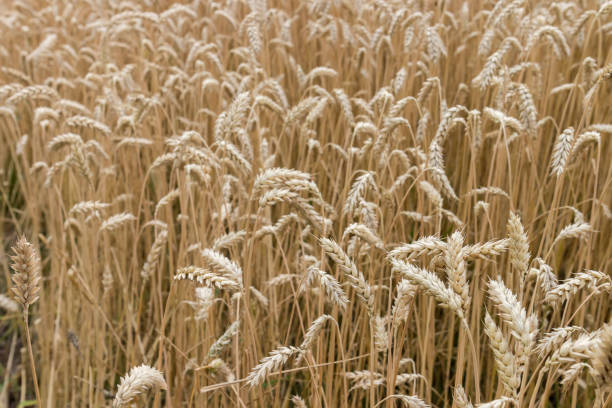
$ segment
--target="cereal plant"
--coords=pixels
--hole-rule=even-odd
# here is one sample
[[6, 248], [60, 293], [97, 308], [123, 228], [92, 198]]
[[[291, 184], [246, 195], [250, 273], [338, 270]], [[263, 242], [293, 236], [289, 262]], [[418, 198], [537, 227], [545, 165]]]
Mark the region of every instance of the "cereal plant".
[[612, 0], [436, 0], [0, 0], [0, 265], [5, 276], [0, 285], [0, 407], [322, 407], [547, 408], [612, 407]]

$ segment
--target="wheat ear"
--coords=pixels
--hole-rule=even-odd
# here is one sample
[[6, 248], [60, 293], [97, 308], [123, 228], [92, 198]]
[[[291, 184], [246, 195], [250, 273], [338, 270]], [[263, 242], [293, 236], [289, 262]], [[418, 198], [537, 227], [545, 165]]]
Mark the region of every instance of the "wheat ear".
[[310, 266], [307, 271], [307, 283], [310, 285], [313, 279], [317, 279], [322, 287], [325, 289], [327, 295], [332, 302], [338, 306], [341, 310], [345, 310], [349, 302], [349, 300], [343, 289], [335, 278], [326, 272], [319, 269], [315, 266]]
[[533, 349], [537, 332], [537, 319], [535, 315], [528, 316], [525, 309], [511, 290], [507, 288], [501, 280], [489, 280], [489, 293], [491, 298], [498, 308], [500, 312], [500, 317], [508, 324], [511, 329], [513, 336], [519, 340], [519, 346], [517, 346], [517, 358], [522, 367], [526, 364], [530, 356]]
[[521, 279], [527, 271], [529, 263], [530, 254], [529, 253], [529, 246], [527, 234], [525, 232], [519, 216], [512, 212], [508, 221], [509, 249], [510, 261], [513, 266], [518, 270], [520, 274]]
[[297, 347], [291, 346], [286, 347], [282, 346], [271, 352], [269, 356], [264, 357], [258, 365], [252, 369], [251, 373], [247, 376], [247, 383], [252, 387], [259, 385], [266, 379], [270, 372], [280, 369], [288, 360], [292, 356], [303, 353], [302, 349]]
[[518, 388], [520, 385], [520, 380], [516, 364], [516, 359], [510, 349], [508, 344], [501, 331], [497, 326], [487, 311], [486, 311], [485, 320], [485, 332], [489, 338], [491, 348], [494, 352], [497, 371], [506, 391], [514, 396], [518, 395]]
[[219, 356], [223, 349], [231, 343], [232, 339], [238, 332], [240, 326], [240, 322], [241, 321], [237, 320], [232, 323], [220, 337], [212, 344], [207, 353], [206, 360], [211, 360]]
[[307, 408], [307, 406], [305, 402], [301, 397], [297, 395], [293, 395], [291, 399], [291, 401], [296, 408]]
[[603, 292], [612, 292], [612, 281], [608, 275], [598, 271], [590, 270], [586, 270], [576, 274], [562, 283], [558, 285], [547, 293], [544, 299], [544, 303], [556, 307], [560, 305], [564, 301], [568, 300], [580, 290], [583, 289], [590, 289], [592, 294], [597, 294]]
[[360, 300], [362, 300], [371, 319], [374, 315], [374, 297], [371, 291], [371, 288], [363, 275], [357, 268], [355, 264], [335, 241], [325, 238], [320, 238], [320, 244], [325, 252], [339, 267], [348, 279], [350, 284], [355, 290]]
[[470, 303], [469, 290], [469, 284], [467, 283], [466, 270], [467, 270], [464, 258], [463, 245], [463, 235], [458, 231], [451, 235], [451, 236], [448, 240], [445, 257], [446, 270], [450, 285], [454, 292], [461, 297], [462, 307], [464, 311], [467, 311]]
[[389, 399], [395, 399], [401, 402], [403, 406], [411, 408], [430, 408], [432, 407], [420, 398], [416, 396], [397, 394], [392, 394], [377, 403], [374, 407], [375, 408], [377, 407]]
[[601, 333], [596, 338], [594, 346], [589, 352], [589, 355], [592, 369], [593, 377], [598, 386], [603, 391], [609, 391], [612, 387], [612, 325], [608, 324], [598, 331]]
[[402, 245], [395, 248], [388, 253], [388, 257], [406, 257], [407, 260], [411, 260], [426, 254], [435, 255], [439, 254], [446, 249], [446, 243], [434, 236], [427, 236], [411, 243]]
[[564, 171], [570, 154], [575, 135], [574, 129], [571, 127], [564, 130], [559, 136], [554, 146], [551, 163], [551, 175], [552, 175], [558, 178]]
[[464, 317], [462, 306], [462, 297], [456, 293], [445, 285], [436, 275], [430, 272], [403, 261], [393, 258], [389, 258], [394, 270], [399, 272], [409, 281], [415, 285], [423, 289], [437, 300], [440, 306], [447, 308], [455, 312], [459, 318], [463, 321]]
[[453, 393], [453, 397], [455, 405], [459, 408], [473, 408], [473, 404], [470, 401], [463, 387], [462, 386], [458, 386], [454, 389]]
[[146, 281], [150, 278], [157, 268], [161, 258], [164, 249], [168, 239], [168, 233], [167, 229], [162, 229], [157, 235], [152, 246], [145, 263], [141, 272], [141, 277]]
[[39, 253], [32, 244], [27, 241], [25, 237], [20, 237], [13, 248], [14, 255], [11, 257], [13, 273], [12, 278], [13, 284], [12, 291], [14, 299], [22, 306], [24, 324], [29, 356], [31, 365], [32, 377], [38, 406], [42, 407], [32, 347], [28, 321], [29, 313], [29, 306], [36, 302], [39, 297], [41, 274], [41, 263]]
[[113, 408], [119, 408], [127, 406], [132, 400], [152, 387], [158, 387], [163, 389], [167, 389], [167, 384], [161, 372], [156, 369], [146, 365], [140, 365], [131, 369], [128, 374], [122, 378], [113, 402]]

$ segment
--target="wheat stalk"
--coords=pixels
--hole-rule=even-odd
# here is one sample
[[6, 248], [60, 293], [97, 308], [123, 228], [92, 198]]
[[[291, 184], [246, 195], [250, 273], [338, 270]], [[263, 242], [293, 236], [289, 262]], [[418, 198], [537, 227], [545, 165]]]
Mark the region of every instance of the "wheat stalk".
[[[3, 2], [0, 26], [0, 231], [8, 244], [28, 230], [41, 254], [16, 262], [0, 249], [7, 287], [0, 299], [9, 340], [2, 402], [34, 400], [43, 406], [111, 406], [118, 370], [143, 362], [159, 369], [173, 391], [128, 402], [164, 406], [334, 406], [544, 407], [552, 404], [601, 408], [610, 403], [609, 271], [612, 125], [609, 118], [611, 1], [324, 1], [110, 1], [52, 2], [19, 0]], [[13, 333], [20, 325], [17, 312], [25, 312], [25, 334]], [[568, 222], [558, 213], [569, 208], [575, 217]]]

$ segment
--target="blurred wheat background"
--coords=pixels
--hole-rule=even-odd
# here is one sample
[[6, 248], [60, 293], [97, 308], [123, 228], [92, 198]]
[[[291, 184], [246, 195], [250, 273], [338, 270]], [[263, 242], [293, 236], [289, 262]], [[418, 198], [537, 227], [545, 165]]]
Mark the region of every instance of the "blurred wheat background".
[[174, 2], [167, 0], [2, 0], [0, 18], [0, 263], [5, 277], [0, 284], [0, 406], [85, 407], [149, 406], [154, 407], [612, 407], [612, 280], [612, 1], [474, 0], [234, 0]]

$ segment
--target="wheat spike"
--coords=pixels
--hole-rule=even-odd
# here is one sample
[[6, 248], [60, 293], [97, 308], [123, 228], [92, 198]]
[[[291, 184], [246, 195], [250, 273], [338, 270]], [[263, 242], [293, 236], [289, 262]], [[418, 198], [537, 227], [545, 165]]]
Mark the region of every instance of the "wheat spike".
[[195, 292], [196, 302], [191, 303], [196, 312], [195, 317], [195, 321], [200, 321], [208, 319], [209, 310], [213, 303], [215, 294], [213, 289], [208, 287], [196, 287]]
[[121, 380], [113, 401], [113, 408], [118, 408], [128, 406], [132, 400], [149, 389], [155, 387], [163, 389], [167, 389], [167, 384], [161, 372], [154, 368], [143, 364], [132, 368]]
[[407, 260], [412, 260], [426, 254], [435, 255], [442, 253], [446, 248], [447, 243], [434, 236], [430, 236], [421, 238], [409, 244], [404, 244], [395, 248], [388, 253], [388, 257], [392, 257], [401, 258], [406, 257]]
[[525, 232], [519, 216], [515, 213], [511, 213], [508, 222], [508, 228], [509, 243], [508, 252], [509, 250], [511, 264], [516, 268], [522, 278], [527, 272], [530, 256], [528, 238]]
[[506, 397], [502, 397], [488, 402], [486, 403], [482, 403], [475, 406], [478, 408], [507, 408], [517, 404], [517, 400], [513, 398]]
[[293, 395], [295, 396], [292, 396], [291, 401], [294, 405], [297, 408], [307, 408], [307, 406], [305, 402], [302, 398], [297, 395]]
[[376, 235], [377, 234], [365, 225], [357, 223], [351, 223], [345, 230], [343, 234], [343, 240], [352, 235], [357, 236], [365, 241], [369, 244], [374, 246], [380, 249], [384, 249], [384, 244], [380, 238]]
[[435, 209], [439, 209], [442, 208], [443, 201], [442, 197], [437, 189], [430, 183], [424, 180], [419, 182], [418, 187], [424, 192], [427, 197], [432, 203]]
[[168, 231], [165, 229], [158, 233], [156, 237], [149, 253], [146, 261], [141, 272], [141, 277], [146, 281], [152, 276], [156, 269], [161, 259], [162, 253], [167, 242], [168, 238]]
[[609, 391], [612, 387], [612, 325], [608, 324], [601, 328], [592, 348], [587, 352], [590, 360], [590, 365], [586, 365], [592, 372], [596, 382], [602, 391]]
[[417, 267], [413, 265], [394, 258], [390, 258], [390, 262], [395, 270], [403, 275], [403, 277], [415, 285], [423, 289], [437, 300], [442, 307], [448, 308], [455, 312], [460, 319], [464, 318], [462, 307], [462, 298], [451, 289], [445, 286], [443, 282], [434, 274], [426, 270]]
[[343, 210], [345, 214], [352, 214], [358, 206], [360, 201], [364, 199], [368, 191], [372, 190], [377, 193], [378, 189], [374, 179], [374, 172], [366, 172], [356, 178], [348, 194]]
[[374, 329], [374, 345], [377, 351], [382, 352], [386, 351], [388, 346], [388, 334], [386, 328], [386, 318], [379, 316], [375, 316], [372, 326]]
[[516, 358], [511, 351], [508, 344], [501, 331], [497, 326], [487, 311], [485, 317], [485, 332], [489, 339], [491, 348], [494, 352], [497, 371], [501, 381], [506, 391], [516, 397], [520, 383], [520, 379], [516, 362]]
[[498, 240], [485, 242], [486, 243], [478, 243], [464, 247], [463, 250], [464, 257], [468, 260], [473, 259], [488, 259], [488, 257], [500, 255], [508, 249], [510, 241], [510, 238]]
[[448, 240], [444, 257], [445, 257], [446, 271], [450, 285], [454, 292], [460, 296], [462, 300], [462, 308], [467, 311], [470, 303], [469, 290], [469, 286], [467, 281], [466, 272], [465, 256], [463, 250], [463, 237], [460, 231], [455, 231]]
[[336, 279], [334, 277], [314, 266], [310, 266], [307, 271], [308, 275], [307, 281], [310, 284], [313, 279], [317, 279], [322, 287], [324, 288], [329, 299], [341, 309], [343, 310], [347, 307], [349, 300], [347, 296]]
[[520, 347], [517, 347], [516, 356], [521, 366], [526, 364], [533, 350], [537, 333], [537, 326], [538, 324], [536, 315], [529, 315], [511, 290], [507, 288], [501, 280], [489, 280], [489, 295], [499, 310], [500, 316], [511, 329], [512, 335], [519, 341]]
[[116, 214], [110, 217], [104, 221], [101, 225], [99, 230], [100, 232], [107, 231], [114, 231], [126, 224], [137, 219], [132, 213], [123, 212], [125, 213]]
[[581, 290], [590, 290], [592, 294], [596, 294], [604, 292], [612, 292], [612, 281], [608, 275], [598, 271], [592, 270], [586, 270], [576, 274], [546, 293], [543, 302], [554, 307], [558, 306], [564, 301], [569, 300], [572, 296], [577, 294]]
[[575, 135], [574, 129], [571, 127], [564, 130], [558, 137], [557, 141], [554, 146], [551, 161], [551, 175], [559, 177], [565, 170], [568, 159], [570, 155]]
[[287, 362], [290, 357], [303, 353], [301, 348], [290, 346], [281, 346], [271, 352], [268, 356], [264, 357], [258, 365], [254, 367], [247, 377], [247, 382], [251, 388], [261, 384], [271, 372], [280, 369]]
[[560, 231], [555, 240], [553, 244], [561, 240], [569, 238], [575, 238], [583, 240], [586, 240], [590, 232], [592, 232], [592, 228], [589, 223], [579, 221], [572, 224], [566, 226]]
[[367, 390], [373, 387], [384, 385], [386, 381], [381, 373], [364, 370], [356, 370], [358, 371], [347, 372], [343, 375], [348, 379], [354, 384], [351, 390], [358, 389], [363, 389]]
[[507, 37], [498, 50], [488, 58], [483, 69], [473, 80], [473, 84], [480, 87], [481, 91], [485, 91], [491, 84], [498, 69], [507, 53], [511, 50], [513, 46], [519, 49], [521, 48], [520, 44], [516, 38], [512, 37]]
[[216, 287], [220, 289], [235, 290], [239, 290], [242, 284], [233, 277], [212, 272], [206, 269], [193, 266], [179, 268], [174, 277], [175, 280], [185, 280], [183, 279], [191, 280], [208, 285]]
[[13, 283], [11, 290], [13, 297], [22, 307], [25, 310], [38, 300], [39, 296], [41, 276], [41, 261], [37, 249], [22, 236], [18, 240], [13, 247], [13, 254], [11, 257], [11, 266], [14, 272], [11, 276]]
[[463, 387], [462, 386], [458, 386], [454, 388], [453, 396], [454, 402], [457, 407], [460, 408], [473, 408], [473, 406], [468, 397]]
[[237, 320], [230, 325], [225, 331], [210, 347], [205, 360], [209, 361], [219, 356], [222, 351], [231, 343], [233, 337], [238, 333], [240, 326], [240, 322], [241, 321]]
[[308, 329], [304, 337], [304, 339], [300, 347], [300, 348], [304, 350], [308, 349], [322, 329], [326, 323], [330, 320], [335, 320], [330, 315], [324, 314], [313, 321], [313, 322]]
[[393, 303], [391, 314], [395, 322], [396, 321], [406, 321], [408, 317], [409, 309], [409, 304], [413, 299], [416, 293], [417, 287], [413, 285], [407, 280], [401, 280], [397, 287], [397, 293]]
[[373, 317], [374, 301], [374, 297], [371, 291], [371, 288], [365, 279], [363, 275], [357, 268], [355, 264], [335, 241], [325, 238], [321, 238], [320, 243], [326, 254], [334, 261], [349, 280], [349, 282], [358, 294], [359, 299], [361, 299], [368, 312], [369, 316]]
[[601, 144], [601, 136], [599, 132], [594, 130], [584, 132], [577, 138], [573, 146], [569, 155], [569, 161], [575, 160], [579, 153], [587, 148], [588, 145], [592, 143], [598, 146]]
[[535, 350], [535, 352], [541, 355], [547, 355], [559, 348], [562, 344], [572, 337], [576, 333], [585, 333], [584, 328], [577, 326], [570, 326], [568, 327], [561, 327], [553, 329], [551, 332], [545, 334], [540, 340]]
[[203, 249], [201, 253], [204, 260], [213, 271], [219, 274], [227, 276], [238, 282], [242, 282], [242, 269], [238, 264], [217, 251], [209, 249]]
[[410, 408], [431, 408], [431, 406], [417, 396], [406, 395], [398, 394], [392, 394], [384, 399], [390, 398], [398, 400], [402, 403], [402, 405], [406, 406]]

